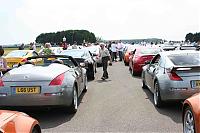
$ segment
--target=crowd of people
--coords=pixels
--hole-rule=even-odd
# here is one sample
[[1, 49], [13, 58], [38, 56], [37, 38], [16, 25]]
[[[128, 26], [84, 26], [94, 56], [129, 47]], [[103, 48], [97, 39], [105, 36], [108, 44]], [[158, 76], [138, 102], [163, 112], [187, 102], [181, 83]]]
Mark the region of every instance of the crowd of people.
[[[112, 65], [113, 60], [114, 61], [116, 62], [118, 61], [117, 58], [119, 55], [119, 61], [122, 61], [123, 56], [122, 54], [124, 46], [124, 44], [120, 41], [110, 41], [107, 43], [97, 43], [94, 45], [99, 45], [100, 47], [99, 53], [99, 57], [102, 61], [103, 73], [102, 79], [104, 80], [108, 78], [108, 74], [107, 69], [108, 65]], [[51, 48], [51, 43], [44, 43], [46, 44], [42, 45], [40, 51], [37, 53], [40, 55], [49, 55], [54, 54]], [[65, 42], [61, 42], [59, 46], [63, 48], [63, 50], [69, 49], [70, 46], [73, 49], [77, 49], [78, 47], [77, 43], [75, 42], [71, 45]], [[29, 48], [29, 50], [35, 50], [36, 52], [36, 47], [35, 43], [30, 43]], [[84, 42], [82, 45], [82, 47], [88, 47], [92, 45], [93, 44], [89, 43]], [[24, 50], [25, 45], [23, 43], [19, 46], [19, 50]]]

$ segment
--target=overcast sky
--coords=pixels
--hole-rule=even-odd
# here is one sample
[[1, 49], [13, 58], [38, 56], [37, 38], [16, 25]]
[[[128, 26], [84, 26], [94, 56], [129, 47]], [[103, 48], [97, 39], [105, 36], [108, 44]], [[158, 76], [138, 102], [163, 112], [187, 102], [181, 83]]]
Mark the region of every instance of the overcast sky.
[[190, 32], [194, 33], [196, 32], [200, 32], [200, 6], [200, 0], [0, 0], [0, 44], [24, 43], [28, 43], [35, 40], [40, 33], [55, 32], [64, 30], [77, 29], [84, 29], [94, 33], [97, 36], [107, 40], [110, 39], [129, 39], [156, 38], [171, 40], [184, 40], [185, 35]]

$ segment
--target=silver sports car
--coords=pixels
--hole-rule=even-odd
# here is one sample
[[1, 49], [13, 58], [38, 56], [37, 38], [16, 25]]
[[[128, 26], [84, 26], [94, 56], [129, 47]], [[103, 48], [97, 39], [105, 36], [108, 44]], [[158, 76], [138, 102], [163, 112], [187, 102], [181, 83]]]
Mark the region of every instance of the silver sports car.
[[[86, 69], [82, 68], [71, 56], [53, 55], [47, 56], [37, 56], [28, 58], [28, 62], [23, 65], [13, 69], [6, 73], [0, 80], [0, 106], [56, 106], [54, 105], [68, 106], [70, 111], [74, 114], [77, 110], [78, 104], [78, 98], [82, 92], [87, 91], [87, 82]], [[40, 63], [34, 64], [30, 61], [38, 59], [42, 60]]]
[[150, 63], [146, 63], [147, 65], [143, 67], [142, 77], [143, 87], [143, 88], [147, 88], [147, 86], [154, 95], [154, 102], [155, 106], [159, 107], [162, 105], [163, 101], [176, 101], [183, 100], [187, 98], [200, 91], [200, 51], [196, 51], [190, 50], [181, 51], [177, 50], [179, 51], [170, 51], [162, 52], [158, 54], [154, 57]]

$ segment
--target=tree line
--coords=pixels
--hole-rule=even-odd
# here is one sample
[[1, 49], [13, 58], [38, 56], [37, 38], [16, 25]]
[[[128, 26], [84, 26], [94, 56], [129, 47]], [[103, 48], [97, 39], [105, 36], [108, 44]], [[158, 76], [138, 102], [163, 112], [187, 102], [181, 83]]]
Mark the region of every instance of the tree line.
[[49, 42], [55, 44], [53, 43], [60, 44], [58, 43], [63, 42], [63, 38], [65, 37], [66, 38], [66, 42], [70, 44], [74, 44], [72, 43], [77, 42], [77, 44], [80, 44], [84, 42], [84, 41], [86, 42], [95, 43], [96, 41], [96, 39], [95, 34], [86, 30], [68, 30], [64, 31], [59, 31], [55, 33], [56, 32], [48, 33], [42, 33], [38, 36], [36, 38], [36, 43], [44, 43]]
[[191, 33], [188, 33], [185, 38], [185, 41], [193, 42], [197, 42], [200, 41], [200, 32], [198, 33], [193, 33], [195, 34]]

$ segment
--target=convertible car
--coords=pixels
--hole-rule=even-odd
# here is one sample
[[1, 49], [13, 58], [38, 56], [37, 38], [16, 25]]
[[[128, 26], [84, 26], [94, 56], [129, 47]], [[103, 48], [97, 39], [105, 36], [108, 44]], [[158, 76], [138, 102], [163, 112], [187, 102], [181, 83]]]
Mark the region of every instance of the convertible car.
[[0, 110], [0, 133], [41, 133], [41, 129], [39, 124], [38, 121], [30, 117], [26, 114], [21, 112], [12, 111], [4, 110]]
[[[12, 68], [13, 68], [14, 65], [23, 64], [26, 62], [28, 57], [36, 56], [39, 54], [33, 50], [14, 50], [10, 52], [5, 56], [5, 58], [9, 67]], [[37, 62], [41, 60], [39, 58], [38, 60], [34, 60], [34, 62]]]
[[[70, 112], [74, 113], [77, 111], [78, 103], [78, 98], [82, 92], [87, 91], [87, 81], [86, 70], [79, 65], [71, 56], [47, 55], [49, 56], [38, 56], [27, 58], [28, 62], [21, 66], [13, 69], [6, 73], [0, 80], [0, 106], [57, 106], [55, 105], [64, 106], [68, 106]], [[30, 61], [37, 59], [39, 59], [37, 58], [43, 59], [43, 63], [36, 63]]]
[[200, 103], [200, 93], [196, 94], [189, 98], [184, 101], [183, 108], [183, 113], [182, 117], [183, 123], [183, 132], [186, 133], [199, 133], [200, 131], [200, 105], [199, 107]]
[[92, 55], [90, 51], [85, 49], [72, 49], [70, 50], [63, 50], [61, 53], [61, 55], [66, 55], [71, 56], [79, 63], [84, 63], [85, 65], [86, 72], [87, 74], [87, 78], [93, 80], [95, 79], [96, 68], [97, 66], [95, 60], [94, 60]]

